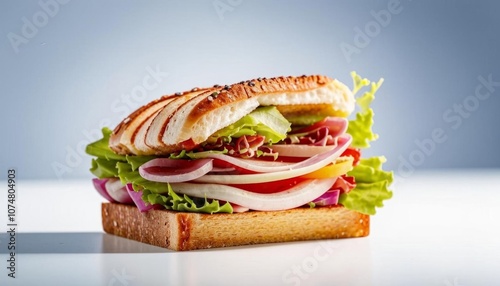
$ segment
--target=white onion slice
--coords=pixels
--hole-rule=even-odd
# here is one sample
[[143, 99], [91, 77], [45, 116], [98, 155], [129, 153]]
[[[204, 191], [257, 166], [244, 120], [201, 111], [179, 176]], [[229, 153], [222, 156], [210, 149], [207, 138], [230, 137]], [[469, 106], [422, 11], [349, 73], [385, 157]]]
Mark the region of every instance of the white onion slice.
[[241, 213], [249, 211], [250, 209], [246, 207], [240, 206], [235, 204], [231, 204], [231, 205], [233, 209], [233, 213]]
[[174, 191], [179, 194], [185, 194], [190, 196], [203, 198], [204, 197], [227, 201], [253, 210], [266, 211], [273, 211], [290, 209], [298, 207], [308, 203], [327, 192], [335, 182], [337, 178], [331, 178], [327, 179], [317, 179], [307, 180], [300, 183], [287, 190], [281, 192], [269, 194], [254, 193], [241, 189], [229, 186], [216, 184], [204, 184], [182, 183], [171, 184]]
[[246, 184], [261, 183], [287, 179], [307, 174], [326, 166], [338, 158], [348, 147], [352, 140], [352, 136], [346, 134], [339, 137], [339, 144], [333, 149], [327, 152], [316, 155], [307, 160], [301, 162], [290, 169], [282, 171], [256, 174], [232, 175], [204, 175], [192, 181], [196, 182], [205, 183], [230, 184]]
[[116, 201], [120, 203], [128, 204], [133, 202], [132, 199], [128, 193], [126, 186], [123, 185], [119, 179], [115, 178], [110, 178], [105, 184], [106, 192], [107, 190], [108, 195]]
[[[212, 159], [183, 160], [179, 159], [158, 158], [147, 162], [140, 167], [139, 168], [139, 173], [144, 179], [152, 181], [170, 183], [190, 181], [206, 174], [213, 169]], [[157, 167], [161, 168], [158, 170], [153, 170]]]
[[295, 167], [300, 164], [303, 164], [304, 161], [300, 162], [287, 162], [267, 161], [252, 159], [244, 159], [222, 154], [210, 154], [205, 158], [217, 159], [226, 162], [243, 169], [256, 172], [263, 173], [282, 171], [293, 169]]

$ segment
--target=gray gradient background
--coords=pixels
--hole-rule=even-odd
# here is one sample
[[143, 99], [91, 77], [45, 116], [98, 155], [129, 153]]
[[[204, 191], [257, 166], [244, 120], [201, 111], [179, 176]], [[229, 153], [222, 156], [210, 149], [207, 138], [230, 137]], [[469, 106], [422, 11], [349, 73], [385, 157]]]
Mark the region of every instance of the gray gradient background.
[[[169, 74], [143, 100], [132, 102], [134, 108], [162, 95], [201, 86], [230, 83], [261, 76], [297, 75], [319, 73], [338, 78], [351, 86], [350, 71], [354, 70], [371, 79], [386, 78], [375, 102], [375, 130], [381, 135], [368, 154], [386, 154], [388, 168], [402, 171], [401, 158], [407, 160], [418, 147], [414, 141], [430, 138], [434, 128], [441, 128], [448, 138], [438, 145], [414, 168], [500, 168], [499, 138], [500, 108], [500, 86], [453, 130], [454, 123], [443, 120], [444, 112], [474, 95], [479, 76], [492, 75], [493, 81], [500, 81], [499, 53], [500, 49], [500, 1], [400, 1], [401, 13], [392, 15], [391, 21], [348, 61], [340, 49], [341, 43], [354, 44], [355, 27], [363, 28], [374, 19], [370, 12], [387, 9], [388, 1], [231, 1], [237, 5], [219, 17], [212, 1], [151, 1], [147, 3], [127, 1], [72, 1], [60, 6], [57, 14], [15, 53], [7, 35], [11, 32], [20, 35], [24, 16], [31, 21], [34, 14], [42, 10], [37, 1], [1, 1], [0, 6], [0, 42], [1, 138], [1, 170], [17, 167], [19, 177], [27, 179], [56, 178], [64, 179], [89, 177], [90, 157], [78, 154], [104, 120], [113, 126], [132, 109], [121, 100], [122, 94], [128, 94], [143, 81], [148, 66]], [[67, 166], [66, 173], [57, 175], [52, 166], [57, 162]]]

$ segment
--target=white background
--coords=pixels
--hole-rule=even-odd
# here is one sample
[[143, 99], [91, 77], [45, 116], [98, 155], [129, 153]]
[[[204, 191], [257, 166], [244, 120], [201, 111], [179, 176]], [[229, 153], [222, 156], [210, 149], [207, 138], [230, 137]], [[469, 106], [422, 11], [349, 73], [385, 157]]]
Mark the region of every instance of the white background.
[[[366, 238], [286, 243], [183, 252], [174, 252], [102, 233], [100, 221], [100, 199], [86, 180], [61, 184], [53, 181], [19, 183], [18, 219], [20, 233], [17, 238], [18, 279], [8, 279], [5, 267], [0, 272], [0, 280], [10, 283], [5, 285], [273, 285], [437, 285], [443, 286], [494, 285], [500, 280], [500, 249], [498, 221], [500, 217], [500, 171], [470, 170], [459, 171], [418, 172], [396, 183], [394, 196], [371, 220], [371, 235]], [[5, 231], [0, 237], [1, 262], [6, 260]], [[6, 208], [1, 204], [0, 214], [6, 214]]]

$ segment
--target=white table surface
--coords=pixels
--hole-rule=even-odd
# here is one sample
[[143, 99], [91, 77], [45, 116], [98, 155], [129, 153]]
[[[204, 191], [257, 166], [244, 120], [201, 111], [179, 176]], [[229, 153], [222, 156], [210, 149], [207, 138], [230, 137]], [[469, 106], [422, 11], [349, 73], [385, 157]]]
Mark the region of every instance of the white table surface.
[[18, 181], [17, 219], [18, 225], [16, 264], [16, 279], [7, 277], [6, 192], [2, 192], [0, 208], [1, 225], [0, 246], [0, 285], [440, 285], [444, 286], [469, 285], [500, 285], [500, 170], [467, 170], [417, 172], [408, 178], [395, 184], [394, 197], [372, 218], [371, 235], [366, 238], [286, 243], [182, 252], [174, 252], [102, 233], [100, 222], [100, 198], [93, 190], [90, 181]]

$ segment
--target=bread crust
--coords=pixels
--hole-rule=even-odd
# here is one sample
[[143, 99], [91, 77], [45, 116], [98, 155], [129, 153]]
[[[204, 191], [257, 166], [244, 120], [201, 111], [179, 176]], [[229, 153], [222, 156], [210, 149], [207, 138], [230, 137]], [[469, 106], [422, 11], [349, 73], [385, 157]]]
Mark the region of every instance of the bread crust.
[[293, 77], [260, 78], [241, 82], [231, 85], [227, 88], [221, 87], [216, 92], [217, 96], [212, 98], [212, 100], [206, 100], [199, 102], [191, 112], [188, 117], [190, 121], [195, 121], [205, 114], [222, 106], [242, 100], [244, 100], [262, 95], [286, 92], [301, 92], [318, 88], [324, 86], [333, 80], [325, 76], [317, 75]]
[[[153, 119], [151, 125], [143, 139], [134, 137], [141, 124], [129, 124], [137, 118], [143, 123], [147, 120], [147, 116], [141, 117], [141, 113], [149, 112], [148, 117], [158, 100], [138, 109], [128, 117], [116, 128], [111, 137], [110, 148], [120, 155], [166, 155], [186, 148], [180, 143], [190, 141], [192, 145], [201, 144], [214, 132], [235, 122], [260, 105], [295, 105], [308, 106], [312, 104], [322, 106], [321, 110], [326, 110], [324, 114], [339, 114], [346, 115], [351, 112], [354, 107], [354, 97], [348, 88], [337, 80], [321, 75], [304, 76], [298, 77], [289, 77], [261, 78], [245, 81], [231, 85], [222, 86], [216, 85], [195, 97], [188, 100], [176, 109], [163, 112], [176, 101], [175, 96], [182, 97], [190, 92], [186, 92], [176, 95], [165, 96], [159, 101], [169, 99], [171, 101], [164, 105], [153, 116], [162, 116], [160, 120]], [[119, 140], [123, 134], [132, 134], [132, 140]], [[148, 147], [147, 149], [135, 147], [137, 140], [145, 141], [140, 147]]]
[[[156, 115], [148, 129], [144, 144], [153, 150], [155, 155], [162, 155], [176, 150], [175, 146], [171, 144], [165, 144], [162, 139], [162, 138], [166, 131], [171, 118], [175, 115], [177, 111], [193, 100], [199, 97], [202, 97], [214, 90], [213, 88], [195, 88], [188, 92], [180, 93], [175, 99], [167, 103]], [[158, 132], [154, 132], [152, 128], [154, 126], [158, 128]], [[149, 142], [150, 139], [154, 142]]]
[[299, 208], [282, 211], [263, 212], [251, 211], [243, 213], [223, 214], [207, 214], [180, 212], [165, 210], [152, 210], [142, 214], [135, 206], [112, 203], [102, 203], [102, 220], [104, 232], [161, 247], [179, 251], [258, 244], [325, 239], [364, 237], [369, 235], [370, 216], [349, 210], [341, 206], [309, 208]]
[[154, 113], [158, 109], [157, 106], [161, 106], [163, 102], [167, 102], [176, 97], [173, 95], [165, 95], [158, 99], [152, 101], [136, 110], [119, 123], [115, 128], [110, 138], [109, 147], [115, 152], [119, 154], [135, 154], [135, 146], [132, 144], [124, 144], [121, 142], [122, 136], [124, 136], [127, 131], [131, 133], [129, 136], [132, 139], [129, 141], [133, 142], [134, 138], [140, 127], [152, 114], [148, 115], [144, 113]]

